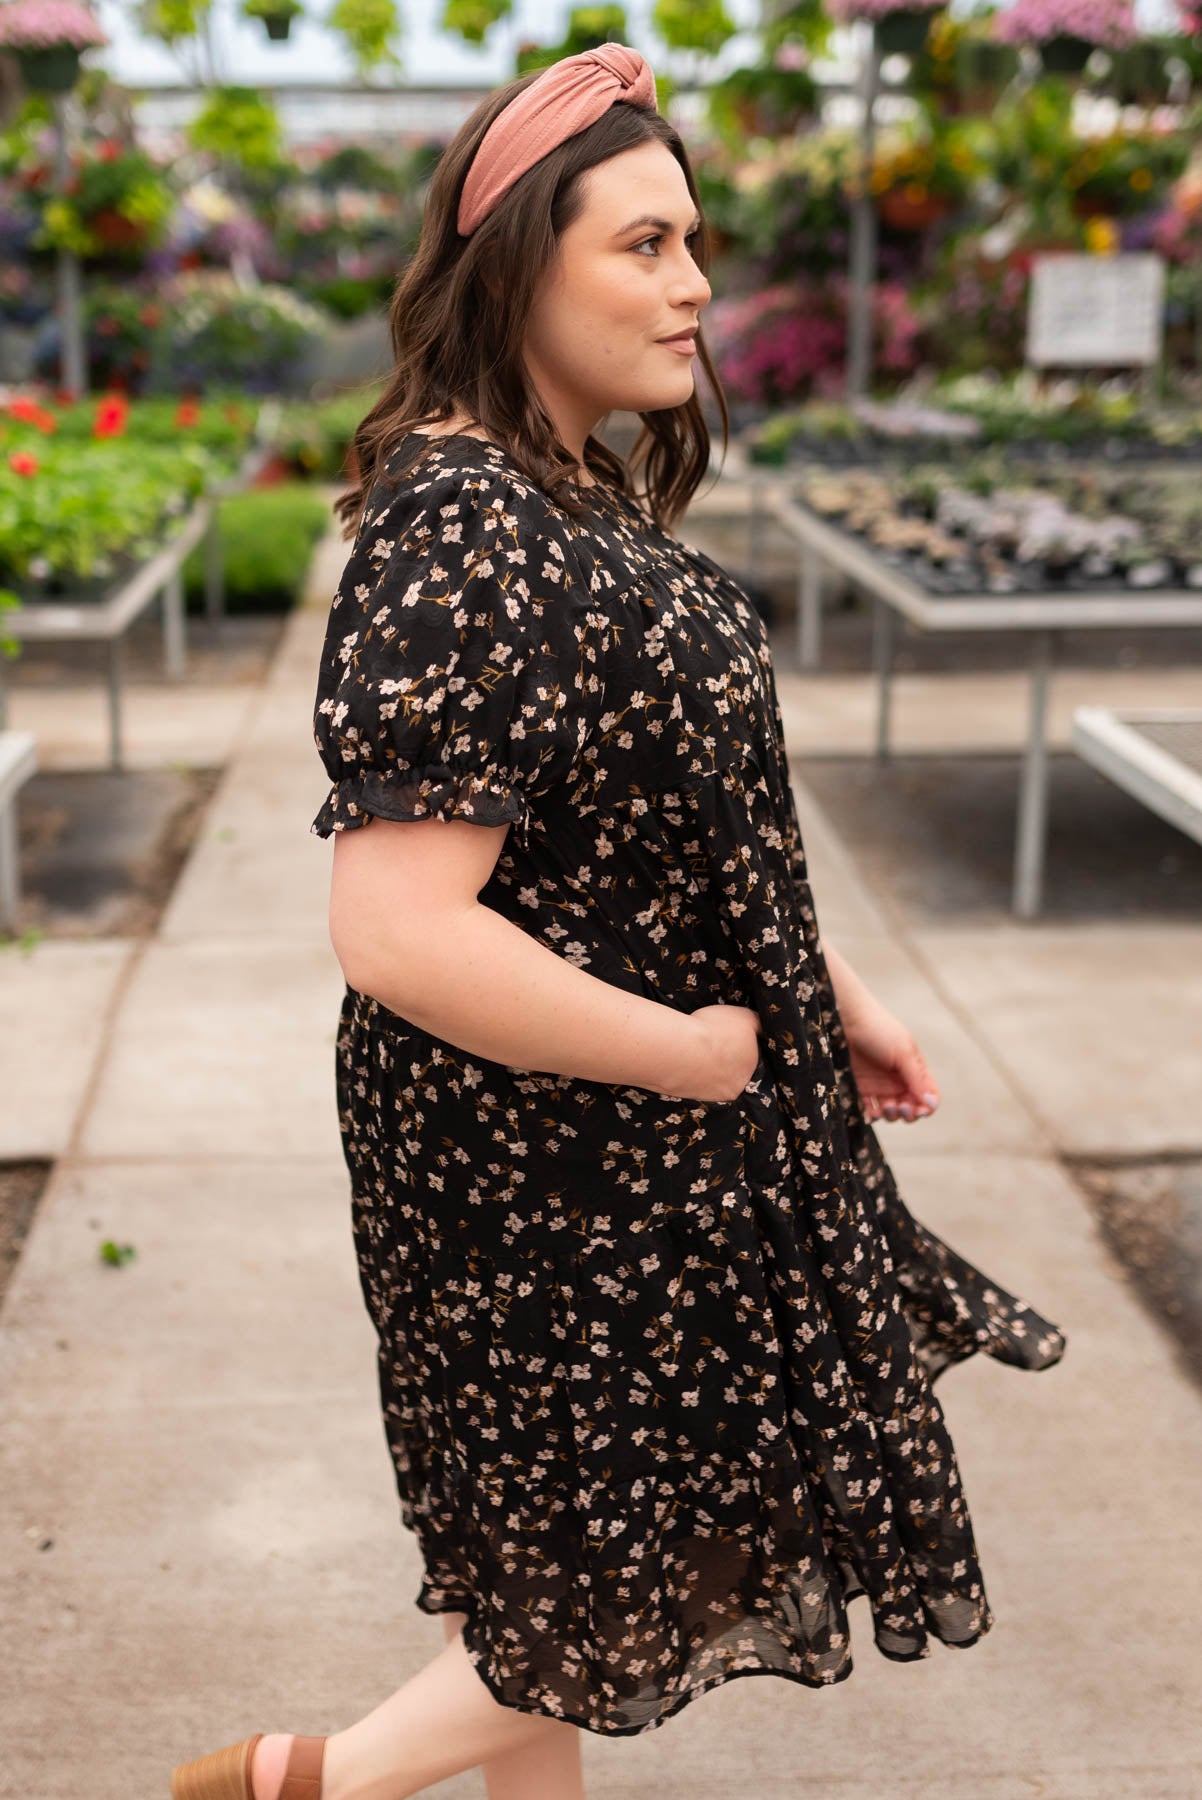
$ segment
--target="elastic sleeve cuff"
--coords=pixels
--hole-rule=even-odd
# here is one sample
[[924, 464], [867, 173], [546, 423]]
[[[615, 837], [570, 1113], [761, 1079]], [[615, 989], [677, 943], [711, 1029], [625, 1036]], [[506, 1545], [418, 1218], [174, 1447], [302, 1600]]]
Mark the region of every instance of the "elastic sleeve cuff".
[[523, 844], [527, 841], [530, 822], [529, 802], [515, 781], [500, 771], [457, 770], [444, 762], [400, 770], [363, 770], [336, 781], [310, 827], [310, 833], [325, 838], [336, 832], [360, 828], [373, 816], [401, 822], [435, 817], [443, 820], [457, 818], [485, 826], [513, 825]]

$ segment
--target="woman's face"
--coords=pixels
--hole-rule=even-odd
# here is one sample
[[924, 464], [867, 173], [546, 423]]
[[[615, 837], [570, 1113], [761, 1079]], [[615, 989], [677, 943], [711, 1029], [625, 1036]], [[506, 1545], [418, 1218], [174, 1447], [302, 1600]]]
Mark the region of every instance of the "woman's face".
[[694, 385], [692, 353], [659, 341], [696, 325], [711, 296], [710, 284], [692, 258], [697, 214], [680, 165], [663, 144], [645, 142], [594, 167], [581, 178], [585, 206], [560, 237], [558, 261], [549, 269], [530, 313], [523, 350], [532, 379], [568, 450], [582, 458], [585, 437], [612, 410], [643, 412], [676, 407], [689, 399]]

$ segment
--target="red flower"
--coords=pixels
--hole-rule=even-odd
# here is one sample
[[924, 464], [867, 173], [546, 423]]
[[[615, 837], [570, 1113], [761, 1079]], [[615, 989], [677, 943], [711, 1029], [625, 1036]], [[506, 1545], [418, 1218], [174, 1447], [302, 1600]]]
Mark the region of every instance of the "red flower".
[[122, 394], [115, 394], [102, 398], [97, 406], [93, 426], [93, 435], [98, 438], [119, 436], [124, 434], [129, 412], [129, 402]]
[[98, 159], [108, 162], [118, 159], [122, 153], [122, 146], [118, 141], [109, 139], [101, 143], [98, 152]]
[[162, 307], [149, 303], [138, 311], [139, 322], [148, 327], [156, 327], [161, 320], [162, 316]]
[[200, 408], [197, 402], [191, 399], [185, 399], [180, 402], [175, 413], [174, 422], [179, 428], [189, 428], [194, 426], [199, 422]]
[[19, 397], [8, 404], [8, 409], [12, 416], [39, 429], [45, 434], [52, 432], [57, 428], [57, 419], [36, 401], [27, 397]]
[[23, 476], [30, 477], [37, 473], [39, 466], [37, 459], [30, 453], [22, 451], [12, 453], [8, 459], [10, 468], [16, 473]]

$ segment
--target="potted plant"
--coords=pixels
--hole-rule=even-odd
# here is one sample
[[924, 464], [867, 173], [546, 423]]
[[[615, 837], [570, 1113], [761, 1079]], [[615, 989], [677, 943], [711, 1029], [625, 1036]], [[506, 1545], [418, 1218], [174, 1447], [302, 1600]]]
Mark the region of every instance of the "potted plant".
[[1080, 74], [1096, 47], [1119, 51], [1137, 40], [1132, 0], [1016, 0], [1016, 4], [994, 16], [993, 31], [999, 42], [1037, 46], [1045, 73]]
[[709, 92], [709, 120], [730, 142], [742, 142], [751, 137], [777, 138], [803, 130], [819, 113], [819, 90], [804, 61], [804, 51], [798, 60], [779, 60], [768, 66], [738, 67], [712, 86]]
[[302, 0], [243, 0], [242, 12], [245, 17], [262, 19], [268, 38], [279, 41], [289, 39], [292, 19], [303, 14], [305, 9]]
[[944, 0], [829, 0], [829, 11], [841, 24], [867, 19], [873, 26], [877, 45], [883, 55], [917, 55], [924, 48], [931, 22], [942, 6]]
[[870, 182], [881, 220], [896, 231], [916, 231], [930, 228], [968, 198], [984, 169], [962, 128], [942, 124], [928, 136], [911, 132], [882, 142], [875, 157]]
[[69, 91], [78, 79], [83, 50], [105, 45], [110, 41], [89, 8], [73, 0], [11, 0], [0, 9], [0, 48], [15, 56], [24, 85], [32, 92], [60, 93]]
[[71, 155], [69, 176], [64, 191], [55, 195], [36, 166], [24, 176], [32, 193], [45, 193], [37, 248], [68, 249], [85, 258], [98, 258], [107, 252], [138, 253], [156, 246], [162, 239], [174, 209], [174, 196], [166, 173], [138, 146], [127, 146], [112, 138], [78, 148]]

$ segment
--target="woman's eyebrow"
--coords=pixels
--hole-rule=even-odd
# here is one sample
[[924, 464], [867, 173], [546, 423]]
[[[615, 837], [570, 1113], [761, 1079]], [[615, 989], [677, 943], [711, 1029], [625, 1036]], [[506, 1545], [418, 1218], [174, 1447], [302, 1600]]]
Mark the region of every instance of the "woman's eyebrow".
[[[637, 227], [649, 225], [664, 233], [670, 233], [673, 228], [671, 221], [648, 214], [644, 214], [632, 219], [613, 235], [619, 236]], [[690, 230], [694, 230], [700, 227], [701, 221], [699, 214], [695, 214]]]

